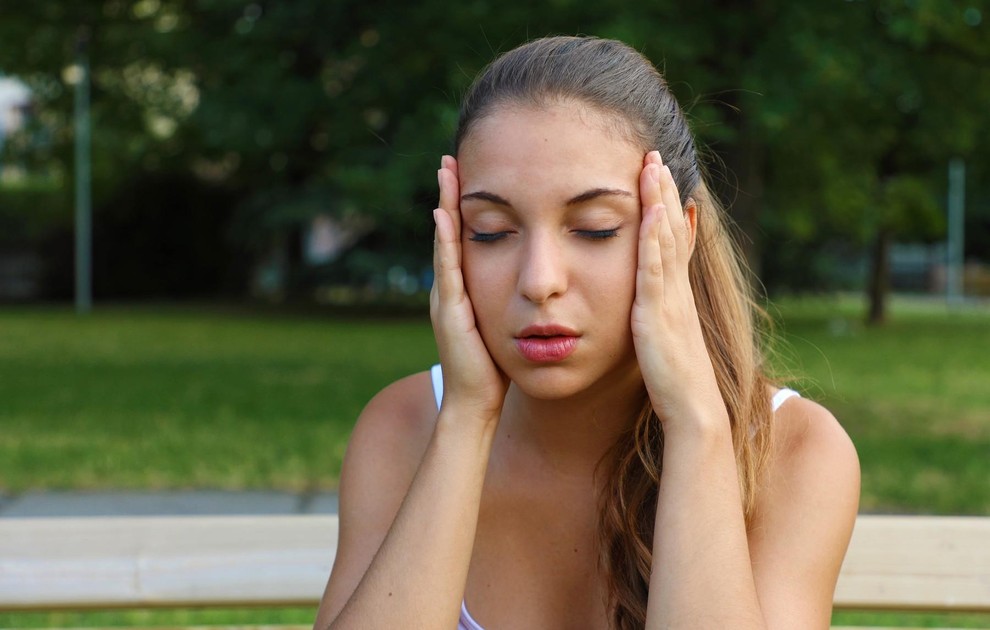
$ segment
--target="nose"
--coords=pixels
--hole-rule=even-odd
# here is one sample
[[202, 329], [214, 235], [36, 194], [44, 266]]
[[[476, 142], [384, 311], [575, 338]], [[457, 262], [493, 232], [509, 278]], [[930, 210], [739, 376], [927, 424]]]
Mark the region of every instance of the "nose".
[[542, 304], [566, 291], [568, 283], [568, 266], [565, 254], [558, 240], [551, 235], [532, 235], [525, 244], [518, 274], [518, 292], [531, 303]]

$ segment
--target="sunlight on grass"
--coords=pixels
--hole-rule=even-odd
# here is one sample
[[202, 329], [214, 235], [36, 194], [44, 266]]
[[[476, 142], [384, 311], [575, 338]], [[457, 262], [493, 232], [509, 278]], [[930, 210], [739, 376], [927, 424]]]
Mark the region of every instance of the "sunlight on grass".
[[286, 608], [139, 610], [0, 613], [0, 628], [77, 628], [122, 627], [172, 628], [200, 626], [282, 625], [287, 624], [311, 627], [316, 615], [315, 607], [288, 607]]
[[403, 375], [428, 368], [436, 359], [429, 321], [383, 323], [204, 313], [194, 311], [108, 310], [80, 320], [69, 312], [32, 309], [0, 311], [0, 419], [5, 429], [0, 435], [0, 476], [3, 491], [14, 492], [34, 488], [274, 488], [294, 490], [335, 487], [349, 430], [368, 399], [382, 386]]
[[[66, 309], [9, 309], [0, 311], [0, 412], [0, 490], [11, 494], [28, 489], [107, 489], [196, 488], [313, 490], [335, 488], [350, 429], [367, 400], [386, 383], [429, 366], [437, 359], [428, 317], [383, 322], [171, 307], [102, 309], [82, 320]], [[931, 301], [895, 301], [891, 322], [883, 328], [862, 326], [862, 307], [855, 298], [784, 300], [770, 307], [784, 342], [785, 373], [802, 375], [791, 384], [831, 409], [856, 442], [863, 467], [863, 511], [990, 514], [990, 386], [990, 308], [971, 308], [954, 313]]]
[[836, 626], [891, 627], [922, 628], [990, 628], [990, 614], [962, 613], [945, 614], [874, 612], [842, 611], [833, 612], [832, 625]]
[[990, 514], [990, 497], [986, 480], [990, 478], [990, 386], [990, 309], [970, 307], [957, 312], [947, 310], [943, 304], [926, 301], [897, 301], [890, 323], [877, 329], [862, 326], [862, 310], [845, 301], [827, 299], [785, 301], [776, 310], [782, 334], [788, 345], [787, 363], [803, 377], [795, 385], [830, 409], [849, 432], [859, 452], [863, 473], [862, 512], [914, 512], [944, 514]]

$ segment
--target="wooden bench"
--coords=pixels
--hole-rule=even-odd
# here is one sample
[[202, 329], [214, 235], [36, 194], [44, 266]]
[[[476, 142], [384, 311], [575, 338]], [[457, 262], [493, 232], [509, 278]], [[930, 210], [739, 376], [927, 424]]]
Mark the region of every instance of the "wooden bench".
[[[334, 557], [338, 523], [336, 516], [196, 517], [0, 519], [0, 610], [47, 610], [169, 607], [312, 606], [315, 611]], [[859, 516], [834, 599], [836, 609], [990, 612], [990, 517]]]

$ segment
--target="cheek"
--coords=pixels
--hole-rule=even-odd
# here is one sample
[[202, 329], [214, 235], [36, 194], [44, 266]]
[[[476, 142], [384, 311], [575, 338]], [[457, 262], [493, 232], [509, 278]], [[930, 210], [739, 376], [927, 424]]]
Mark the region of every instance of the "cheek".
[[634, 298], [638, 258], [636, 247], [637, 243], [634, 241], [623, 243], [621, 248], [611, 251], [606, 255], [585, 258], [582, 268], [594, 272], [587, 274], [588, 282], [592, 283], [597, 298], [603, 300], [608, 308], [630, 310]]
[[462, 257], [461, 261], [462, 273], [466, 291], [474, 299], [473, 295], [482, 285], [481, 279], [484, 275], [484, 260], [475, 255], [473, 248], [467, 242], [462, 242]]
[[471, 301], [480, 329], [486, 321], [497, 321], [500, 317], [498, 312], [507, 302], [506, 288], [509, 284], [507, 265], [499, 263], [491, 253], [479, 252], [474, 244], [464, 243], [462, 253], [462, 270], [466, 293]]
[[613, 260], [611, 265], [599, 267], [600, 273], [596, 274], [597, 281], [595, 302], [600, 304], [599, 313], [602, 321], [610, 323], [607, 327], [608, 343], [618, 355], [625, 356], [633, 347], [631, 323], [632, 308], [635, 299], [636, 279], [636, 258], [622, 257], [618, 260]]

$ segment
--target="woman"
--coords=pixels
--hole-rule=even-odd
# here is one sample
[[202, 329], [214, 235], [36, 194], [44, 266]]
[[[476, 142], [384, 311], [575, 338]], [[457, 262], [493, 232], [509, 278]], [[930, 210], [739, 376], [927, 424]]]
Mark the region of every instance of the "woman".
[[591, 38], [549, 38], [523, 45], [499, 58], [480, 75], [464, 99], [454, 156], [441, 159], [431, 312], [442, 367], [394, 382], [370, 402], [356, 425], [344, 464], [340, 492], [340, 535], [336, 561], [317, 617], [316, 628], [828, 628], [834, 586], [857, 512], [859, 465], [848, 437], [827, 410], [771, 383], [764, 371], [748, 286], [716, 205], [703, 180], [691, 133], [663, 78], [645, 58], [621, 43]]

